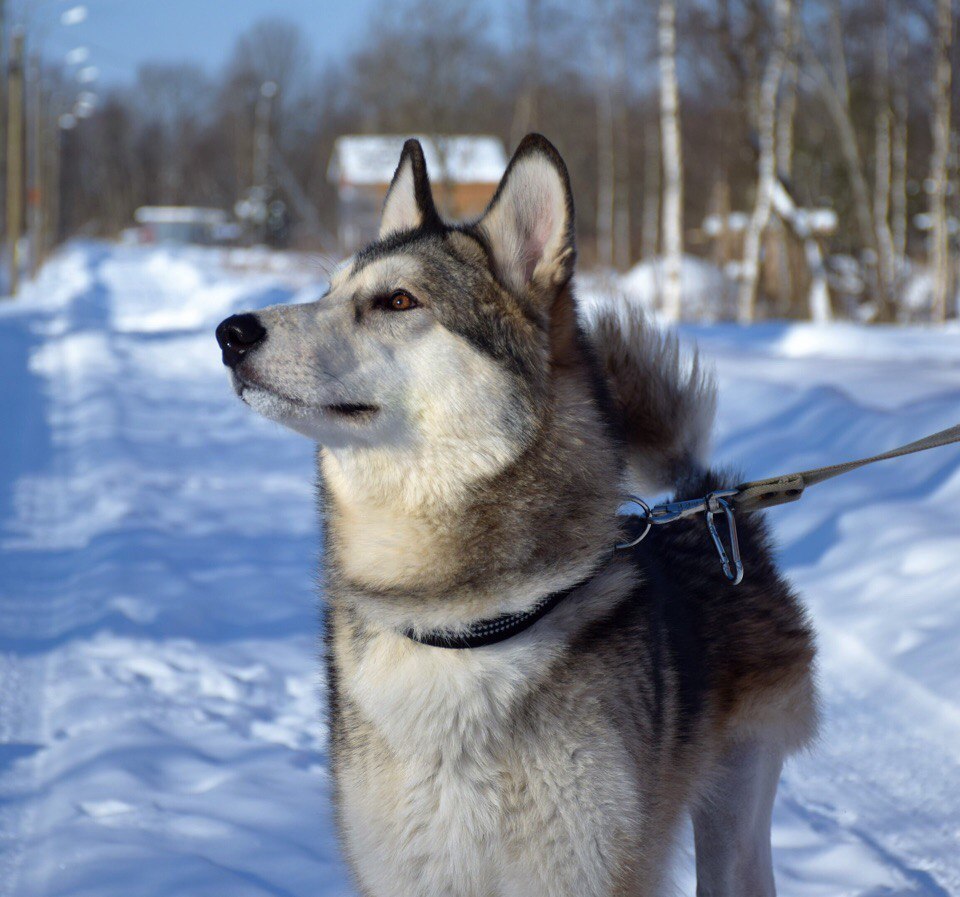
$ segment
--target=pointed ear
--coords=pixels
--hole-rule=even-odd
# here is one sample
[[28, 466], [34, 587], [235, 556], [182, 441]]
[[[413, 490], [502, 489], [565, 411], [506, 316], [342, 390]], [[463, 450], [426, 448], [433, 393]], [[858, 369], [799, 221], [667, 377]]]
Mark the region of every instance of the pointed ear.
[[433, 201], [423, 150], [418, 140], [408, 138], [403, 147], [399, 163], [385, 198], [379, 233], [381, 239], [393, 233], [417, 228], [437, 220], [438, 216]]
[[519, 145], [489, 206], [478, 224], [490, 246], [499, 275], [507, 285], [520, 293], [533, 285], [540, 288], [563, 286], [572, 276], [575, 259], [574, 216], [572, 195], [567, 169], [558, 151], [546, 138], [538, 134], [529, 134]]

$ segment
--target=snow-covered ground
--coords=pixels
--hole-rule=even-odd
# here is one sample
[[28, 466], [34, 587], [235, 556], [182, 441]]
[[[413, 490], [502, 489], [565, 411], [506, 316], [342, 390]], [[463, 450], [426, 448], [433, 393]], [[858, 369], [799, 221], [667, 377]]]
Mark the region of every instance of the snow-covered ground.
[[[246, 411], [231, 395], [211, 330], [230, 311], [312, 296], [318, 287], [300, 266], [244, 264], [213, 251], [121, 248], [79, 243], [60, 253], [22, 299], [0, 309], [0, 895], [22, 897], [173, 895], [320, 897], [352, 894], [331, 831], [314, 585], [317, 533], [311, 482], [311, 445]], [[803, 502], [771, 512], [784, 563], [809, 602], [820, 631], [826, 726], [819, 746], [786, 769], [776, 810], [774, 838], [782, 896], [960, 895], [960, 448], [948, 448], [878, 466], [812, 489]], [[719, 372], [722, 391], [717, 456], [754, 477], [871, 454], [960, 420], [960, 332], [767, 325], [687, 327]], [[688, 856], [677, 873], [680, 893], [694, 893]]]

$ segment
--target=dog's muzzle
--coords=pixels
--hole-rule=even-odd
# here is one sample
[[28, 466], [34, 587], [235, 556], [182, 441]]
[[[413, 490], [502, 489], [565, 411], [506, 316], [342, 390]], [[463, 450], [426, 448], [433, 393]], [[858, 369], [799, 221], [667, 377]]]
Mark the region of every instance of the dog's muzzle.
[[224, 365], [233, 368], [237, 366], [246, 354], [263, 341], [268, 333], [254, 314], [246, 313], [228, 317], [216, 327], [216, 338], [222, 350], [222, 358]]

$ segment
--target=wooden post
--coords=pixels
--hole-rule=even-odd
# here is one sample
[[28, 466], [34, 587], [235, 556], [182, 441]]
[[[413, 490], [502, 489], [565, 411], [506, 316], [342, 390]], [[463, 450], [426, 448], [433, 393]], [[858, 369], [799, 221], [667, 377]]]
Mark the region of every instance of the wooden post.
[[19, 268], [18, 247], [22, 223], [23, 177], [23, 33], [18, 31], [13, 34], [8, 71], [7, 138], [7, 217], [6, 233], [9, 252], [10, 268], [9, 292], [12, 297], [18, 291]]
[[60, 174], [63, 146], [63, 131], [58, 120], [54, 117], [49, 126], [46, 157], [47, 165], [47, 174], [45, 180], [46, 197], [44, 219], [44, 256], [48, 254], [58, 245], [60, 237]]
[[30, 61], [27, 95], [28, 156], [27, 223], [29, 238], [29, 257], [31, 278], [35, 278], [39, 269], [41, 260], [42, 208], [43, 187], [42, 178], [42, 109], [41, 86], [41, 63], [38, 55], [33, 54]]

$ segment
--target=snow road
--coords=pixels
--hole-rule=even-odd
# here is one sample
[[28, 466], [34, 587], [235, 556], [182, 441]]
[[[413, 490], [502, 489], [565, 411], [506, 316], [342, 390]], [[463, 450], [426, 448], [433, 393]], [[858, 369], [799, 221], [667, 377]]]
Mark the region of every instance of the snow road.
[[[195, 250], [121, 248], [77, 243], [57, 256], [22, 300], [0, 307], [0, 623], [0, 896], [11, 897], [202, 895], [313, 897], [352, 894], [332, 836], [313, 579], [318, 534], [311, 490], [311, 445], [248, 413], [231, 394], [211, 335], [214, 324], [231, 311], [312, 296], [311, 272], [280, 259]], [[825, 726], [817, 749], [787, 765], [776, 810], [774, 837], [780, 893], [792, 897], [960, 894], [960, 449], [941, 450], [874, 467], [813, 489], [803, 502], [771, 512], [784, 563], [812, 609], [821, 639]], [[960, 332], [767, 325], [685, 328], [718, 370], [722, 395], [717, 456], [754, 477], [867, 455], [953, 424], [960, 418]], [[694, 893], [688, 854], [677, 874], [680, 893]]]

